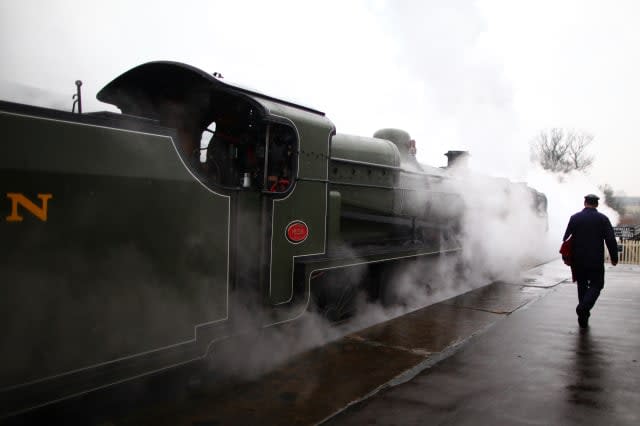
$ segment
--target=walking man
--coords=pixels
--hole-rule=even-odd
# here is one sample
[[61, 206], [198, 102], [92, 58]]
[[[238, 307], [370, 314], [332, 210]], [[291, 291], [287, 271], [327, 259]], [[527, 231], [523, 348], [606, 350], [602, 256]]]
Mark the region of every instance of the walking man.
[[611, 223], [605, 215], [597, 211], [599, 197], [593, 194], [587, 194], [584, 199], [584, 209], [571, 216], [563, 240], [564, 241], [571, 236], [571, 265], [577, 282], [579, 303], [576, 308], [579, 326], [583, 328], [588, 327], [588, 320], [590, 313], [604, 285], [604, 241], [608, 249], [612, 265], [616, 265], [618, 261], [617, 245]]

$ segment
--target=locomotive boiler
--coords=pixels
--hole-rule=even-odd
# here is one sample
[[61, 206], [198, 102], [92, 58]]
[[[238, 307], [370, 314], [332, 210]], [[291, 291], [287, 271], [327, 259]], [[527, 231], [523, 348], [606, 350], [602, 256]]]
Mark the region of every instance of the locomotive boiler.
[[324, 112], [246, 89], [187, 65], [171, 62], [150, 62], [125, 72], [99, 91], [98, 100], [117, 106], [121, 112], [74, 113], [0, 101], [0, 192], [2, 196], [0, 230], [0, 315], [6, 331], [0, 336], [0, 418], [137, 377], [203, 359], [222, 340], [237, 332], [239, 323], [259, 329], [295, 320], [315, 305], [324, 312], [336, 311], [336, 301], [364, 281], [371, 296], [380, 295], [382, 270], [407, 262], [459, 252], [457, 236], [462, 201], [450, 184], [456, 179], [445, 169], [419, 164], [414, 157], [415, 144], [405, 131], [384, 128], [371, 138], [339, 134]]

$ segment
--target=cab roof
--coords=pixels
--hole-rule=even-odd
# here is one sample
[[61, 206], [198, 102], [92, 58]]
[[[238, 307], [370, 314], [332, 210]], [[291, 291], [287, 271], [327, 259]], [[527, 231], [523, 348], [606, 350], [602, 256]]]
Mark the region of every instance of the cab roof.
[[226, 82], [197, 68], [183, 63], [170, 61], [155, 61], [143, 64], [133, 68], [114, 79], [98, 92], [97, 99], [103, 102], [117, 106], [124, 113], [136, 108], [139, 103], [160, 97], [181, 98], [187, 93], [193, 93], [201, 90], [207, 92], [213, 89], [217, 89], [246, 95], [259, 103], [261, 99], [293, 107], [324, 116], [323, 112], [294, 102], [274, 97], [234, 84]]

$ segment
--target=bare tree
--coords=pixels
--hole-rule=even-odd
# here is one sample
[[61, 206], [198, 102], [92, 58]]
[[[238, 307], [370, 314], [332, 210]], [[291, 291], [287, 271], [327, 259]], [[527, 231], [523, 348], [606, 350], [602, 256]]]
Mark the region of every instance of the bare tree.
[[573, 170], [586, 171], [593, 163], [593, 157], [587, 154], [587, 149], [594, 139], [592, 135], [584, 132], [579, 132], [557, 128], [553, 128], [546, 131], [541, 131], [538, 135], [531, 143], [531, 151], [532, 159], [540, 164], [544, 169], [556, 172], [567, 173]]

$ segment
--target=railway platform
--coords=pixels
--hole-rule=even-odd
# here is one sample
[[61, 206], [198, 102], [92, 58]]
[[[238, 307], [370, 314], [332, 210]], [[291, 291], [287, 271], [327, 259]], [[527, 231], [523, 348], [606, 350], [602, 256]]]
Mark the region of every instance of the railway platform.
[[539, 300], [515, 311], [483, 333], [473, 336], [454, 354], [433, 367], [417, 371], [402, 384], [388, 388], [332, 417], [327, 423], [333, 425], [369, 424], [402, 425], [424, 424], [445, 425], [638, 425], [640, 421], [640, 268], [620, 265], [614, 267], [607, 266], [605, 287], [593, 311], [588, 330], [579, 330], [575, 314], [576, 296], [575, 284], [565, 280], [553, 287]]

